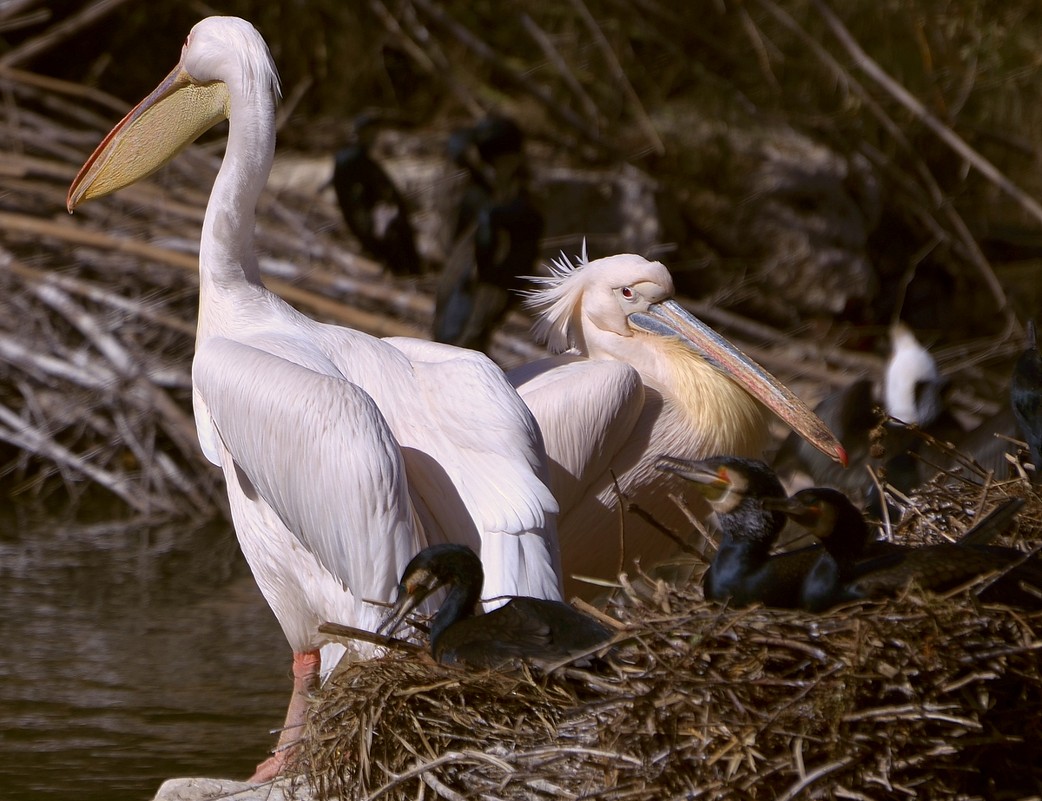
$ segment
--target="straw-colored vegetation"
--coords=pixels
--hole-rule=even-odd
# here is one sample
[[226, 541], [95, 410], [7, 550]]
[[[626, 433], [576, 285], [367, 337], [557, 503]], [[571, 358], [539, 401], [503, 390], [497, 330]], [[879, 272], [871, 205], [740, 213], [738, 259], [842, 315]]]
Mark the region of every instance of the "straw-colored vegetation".
[[[322, 690], [310, 717], [300, 770], [323, 796], [336, 798], [661, 799], [923, 798], [947, 799], [1036, 797], [1042, 790], [1039, 738], [1042, 734], [1042, 615], [981, 604], [974, 594], [978, 582], [942, 598], [912, 590], [894, 601], [842, 608], [823, 615], [763, 609], [729, 610], [704, 602], [700, 587], [679, 587], [636, 577], [624, 584], [606, 610], [619, 628], [615, 647], [591, 668], [565, 667], [548, 676], [482, 673], [444, 667], [409, 652], [346, 667]], [[1042, 498], [1022, 479], [985, 488], [946, 475], [914, 499], [921, 512], [894, 536], [901, 540], [941, 541], [962, 531], [951, 510], [987, 510], [1006, 497], [1026, 497], [1018, 528], [1004, 539], [1026, 549], [1042, 545]]]

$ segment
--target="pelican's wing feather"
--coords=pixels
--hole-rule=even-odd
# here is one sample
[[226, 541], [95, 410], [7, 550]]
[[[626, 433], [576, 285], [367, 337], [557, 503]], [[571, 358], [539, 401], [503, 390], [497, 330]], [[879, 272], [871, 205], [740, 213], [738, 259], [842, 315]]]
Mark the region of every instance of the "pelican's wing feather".
[[210, 338], [197, 347], [192, 376], [216, 435], [234, 462], [235, 477], [242, 484], [247, 496], [262, 498], [307, 549], [358, 598], [389, 597], [405, 564], [424, 544], [411, 503], [399, 446], [371, 397], [354, 384], [330, 374], [331, 366], [311, 369], [268, 352], [272, 343], [265, 343], [265, 349], [222, 338]]
[[509, 372], [508, 377], [533, 413], [540, 426], [551, 465], [552, 487], [564, 514], [590, 492], [590, 483], [604, 476], [636, 425], [644, 406], [644, 385], [638, 372], [627, 364], [608, 360], [589, 360], [584, 357], [564, 355], [534, 362]]
[[[557, 503], [549, 488], [549, 475], [539, 430], [528, 408], [505, 379], [501, 370], [484, 354], [418, 339], [390, 338], [384, 341], [404, 353], [412, 363], [417, 396], [396, 398], [393, 426], [407, 452], [407, 466], [411, 485], [429, 488], [423, 502], [432, 507], [457, 501], [465, 507], [477, 530], [478, 542], [457, 532], [444, 532], [451, 540], [479, 546], [485, 574], [485, 597], [504, 595], [529, 595], [542, 598], [560, 599], [560, 570], [556, 526]], [[451, 479], [458, 492], [439, 490], [438, 474], [414, 477], [414, 468], [430, 462], [409, 449], [414, 448], [435, 459], [438, 472]], [[437, 409], [437, 415], [418, 413], [424, 409]], [[380, 401], [386, 413], [389, 401]], [[417, 413], [407, 414], [411, 406]]]

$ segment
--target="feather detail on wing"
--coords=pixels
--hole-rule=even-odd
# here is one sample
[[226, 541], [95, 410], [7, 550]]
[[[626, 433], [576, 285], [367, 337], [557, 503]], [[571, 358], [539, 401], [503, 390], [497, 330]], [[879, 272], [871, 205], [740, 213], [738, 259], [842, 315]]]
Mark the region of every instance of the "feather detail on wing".
[[[551, 467], [551, 486], [564, 514], [588, 494], [591, 483], [601, 480], [628, 439], [642, 412], [645, 397], [643, 381], [635, 369], [621, 362], [605, 360], [590, 360], [583, 357], [562, 356], [533, 363], [509, 372], [509, 378], [533, 413], [542, 430]], [[564, 403], [571, 404], [565, 412], [561, 408]]]
[[[435, 459], [458, 492], [458, 498], [469, 512], [480, 538], [480, 552], [485, 572], [485, 595], [516, 594], [559, 599], [559, 563], [556, 524], [557, 503], [548, 486], [549, 476], [539, 429], [527, 406], [504, 379], [501, 370], [483, 354], [420, 340], [393, 338], [384, 340], [403, 351], [412, 360], [415, 379], [423, 395], [419, 402], [439, 408], [436, 420], [396, 415], [395, 429], [407, 453], [407, 466], [421, 457], [409, 449], [421, 449]], [[449, 499], [424, 497], [425, 502], [436, 505]], [[455, 532], [445, 532], [453, 541], [468, 542]], [[508, 539], [495, 545], [499, 537]]]
[[220, 441], [262, 501], [269, 505], [298, 540], [358, 598], [389, 597], [406, 562], [426, 544], [410, 499], [399, 446], [369, 394], [342, 378], [321, 373], [245, 344], [214, 336], [198, 346], [192, 375]]

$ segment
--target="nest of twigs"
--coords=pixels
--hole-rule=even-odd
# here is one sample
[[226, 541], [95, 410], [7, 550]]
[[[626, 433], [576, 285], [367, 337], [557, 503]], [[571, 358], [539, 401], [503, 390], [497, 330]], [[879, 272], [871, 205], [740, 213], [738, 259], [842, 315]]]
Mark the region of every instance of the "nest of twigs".
[[[736, 611], [704, 602], [700, 586], [672, 586], [645, 578], [624, 583], [606, 611], [619, 627], [615, 648], [590, 667], [566, 666], [549, 675], [478, 672], [441, 666], [422, 655], [393, 653], [374, 661], [349, 665], [333, 677], [314, 706], [305, 736], [301, 769], [322, 798], [653, 799], [680, 798], [734, 799], [845, 798], [1021, 798], [1042, 793], [1042, 614], [980, 604], [971, 586], [942, 597], [914, 590], [887, 602], [850, 606], [822, 615], [757, 608]], [[927, 486], [921, 508], [988, 509], [1013, 494], [1027, 498], [1013, 541], [1023, 548], [1038, 544], [1042, 530], [1042, 500], [1025, 481], [1015, 480], [989, 487], [963, 482]], [[931, 519], [930, 512], [909, 518], [909, 527]]]

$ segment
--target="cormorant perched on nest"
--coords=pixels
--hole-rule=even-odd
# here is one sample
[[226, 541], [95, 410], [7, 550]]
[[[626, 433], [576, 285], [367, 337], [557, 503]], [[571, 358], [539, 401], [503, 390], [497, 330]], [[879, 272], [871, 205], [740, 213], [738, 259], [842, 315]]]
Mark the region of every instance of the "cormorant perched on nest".
[[391, 635], [411, 611], [434, 591], [444, 586], [448, 588], [447, 597], [430, 623], [430, 646], [434, 658], [445, 664], [465, 664], [472, 667], [497, 669], [513, 667], [521, 663], [544, 667], [590, 651], [612, 638], [612, 631], [589, 616], [564, 603], [528, 597], [511, 597], [502, 607], [474, 617], [474, 609], [479, 602], [484, 578], [480, 559], [469, 547], [457, 544], [441, 544], [426, 548], [410, 561], [403, 573], [396, 602], [380, 627], [380, 633]]
[[1023, 503], [1022, 499], [1012, 499], [1000, 506], [979, 523], [958, 542], [914, 547], [891, 546], [881, 558], [858, 562], [866, 555], [865, 544], [869, 539], [867, 524], [860, 512], [845, 495], [831, 488], [811, 488], [797, 493], [786, 501], [771, 500], [766, 505], [782, 511], [809, 529], [822, 543], [826, 552], [812, 571], [804, 588], [802, 606], [812, 611], [822, 611], [843, 602], [893, 596], [912, 583], [930, 591], [943, 592], [958, 587], [988, 573], [999, 573], [998, 577], [979, 592], [982, 600], [1034, 609], [1042, 607], [1042, 567], [1037, 560], [1015, 549], [985, 544], [1008, 527]]
[[758, 603], [773, 607], [794, 608], [798, 606], [803, 579], [819, 557], [820, 548], [813, 547], [772, 555], [771, 550], [786, 521], [783, 512], [766, 509], [763, 501], [768, 498], [785, 499], [786, 493], [774, 472], [760, 460], [735, 457], [721, 457], [692, 461], [662, 457], [656, 466], [687, 479], [695, 490], [705, 497], [714, 511], [721, 537], [715, 556], [703, 577], [704, 594], [707, 599], [738, 607]]

